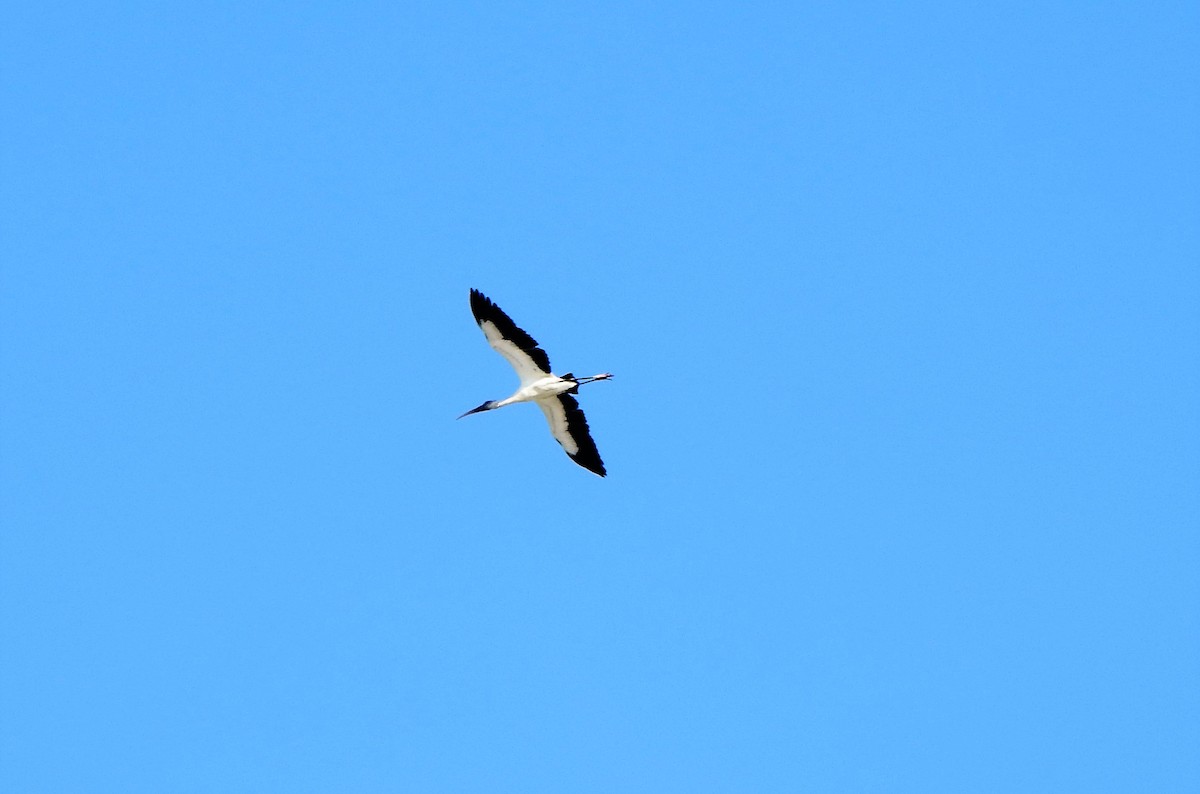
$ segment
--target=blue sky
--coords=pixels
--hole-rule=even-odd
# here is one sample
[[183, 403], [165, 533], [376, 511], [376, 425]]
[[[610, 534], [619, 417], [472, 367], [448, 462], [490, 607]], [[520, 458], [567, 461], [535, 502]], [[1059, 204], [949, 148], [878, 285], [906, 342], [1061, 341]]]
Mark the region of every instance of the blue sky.
[[[17, 792], [620, 791], [1185, 791], [1200, 785], [1200, 75], [1200, 14], [1193, 3], [765, 3], [207, 3], [24, 4], [6, 9], [0, 28], [4, 121], [0, 126], [0, 790]], [[511, 392], [516, 379], [471, 321], [469, 288], [479, 287], [544, 344], [559, 371], [616, 373], [580, 396], [611, 475], [604, 481], [569, 463], [528, 405], [455, 421], [461, 411]]]

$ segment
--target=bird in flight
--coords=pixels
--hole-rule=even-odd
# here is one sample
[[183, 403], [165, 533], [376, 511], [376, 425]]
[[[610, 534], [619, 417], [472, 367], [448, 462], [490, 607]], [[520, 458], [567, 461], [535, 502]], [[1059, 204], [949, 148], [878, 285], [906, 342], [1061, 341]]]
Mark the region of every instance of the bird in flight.
[[590, 433], [584, 414], [573, 396], [581, 385], [612, 378], [611, 372], [577, 378], [570, 373], [560, 376], [552, 374], [548, 355], [529, 334], [516, 325], [509, 316], [478, 290], [472, 289], [470, 293], [471, 310], [489, 344], [509, 362], [520, 378], [520, 387], [511, 397], [496, 401], [488, 401], [461, 415], [459, 419], [471, 414], [494, 409], [521, 402], [535, 402], [546, 417], [552, 434], [574, 462], [602, 477], [606, 475], [605, 467]]

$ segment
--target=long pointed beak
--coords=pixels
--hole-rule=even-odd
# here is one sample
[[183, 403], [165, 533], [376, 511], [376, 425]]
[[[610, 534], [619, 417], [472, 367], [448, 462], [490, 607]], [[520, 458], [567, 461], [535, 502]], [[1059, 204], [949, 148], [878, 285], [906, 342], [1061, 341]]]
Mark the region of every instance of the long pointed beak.
[[481, 405], [466, 412], [458, 417], [456, 419], [460, 419], [468, 415], [488, 410], [493, 407], [491, 400]]

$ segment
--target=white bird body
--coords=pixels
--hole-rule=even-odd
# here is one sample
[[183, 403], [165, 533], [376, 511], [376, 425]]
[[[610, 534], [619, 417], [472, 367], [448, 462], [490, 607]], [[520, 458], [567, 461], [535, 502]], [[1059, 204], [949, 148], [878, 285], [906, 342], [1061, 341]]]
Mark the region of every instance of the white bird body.
[[520, 386], [512, 395], [502, 400], [486, 402], [459, 417], [522, 402], [535, 402], [546, 417], [552, 434], [575, 463], [603, 477], [606, 471], [590, 433], [586, 419], [576, 400], [570, 395], [576, 393], [580, 385], [612, 378], [610, 372], [577, 379], [571, 373], [561, 376], [552, 374], [548, 357], [535, 340], [520, 328], [497, 306], [477, 290], [471, 289], [472, 311], [489, 344], [511, 364], [520, 379]]
[[578, 387], [577, 381], [564, 379], [552, 374], [522, 385], [512, 396], [496, 402], [493, 406], [497, 408], [521, 402], [536, 401], [556, 397], [561, 394], [570, 392]]

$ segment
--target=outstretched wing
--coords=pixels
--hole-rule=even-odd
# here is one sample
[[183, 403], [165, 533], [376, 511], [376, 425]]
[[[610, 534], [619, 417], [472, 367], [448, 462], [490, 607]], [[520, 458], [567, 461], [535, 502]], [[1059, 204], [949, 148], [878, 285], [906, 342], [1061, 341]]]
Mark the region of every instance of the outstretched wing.
[[478, 290], [472, 289], [470, 293], [470, 303], [473, 314], [490, 345], [505, 358], [516, 371], [523, 386], [552, 373], [548, 355], [529, 334], [515, 324], [510, 317]]
[[576, 400], [566, 393], [555, 396], [536, 400], [536, 403], [546, 416], [552, 434], [575, 463], [597, 474], [602, 477], [606, 476], [606, 470], [595, 443], [590, 434], [587, 421]]

